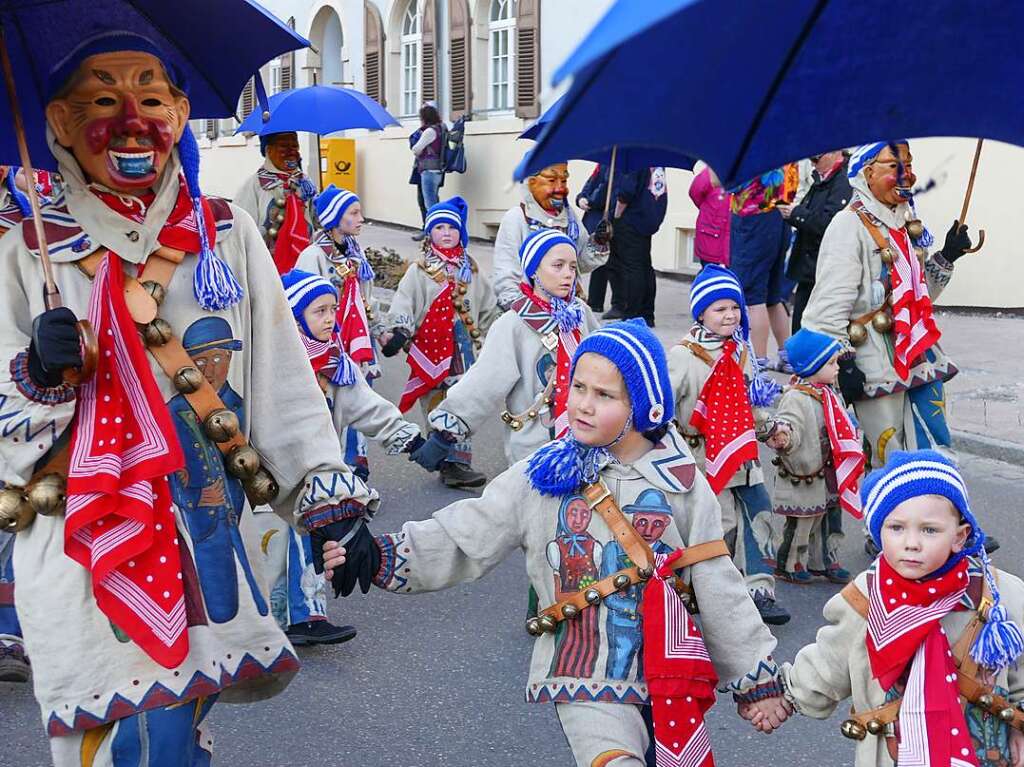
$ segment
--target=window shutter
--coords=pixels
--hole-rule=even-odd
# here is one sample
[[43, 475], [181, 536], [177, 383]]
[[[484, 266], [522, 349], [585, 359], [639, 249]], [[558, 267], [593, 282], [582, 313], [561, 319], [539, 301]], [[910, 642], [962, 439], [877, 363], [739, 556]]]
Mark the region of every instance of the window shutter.
[[254, 111], [256, 103], [254, 80], [250, 79], [243, 90], [240, 99], [240, 119], [243, 120]]
[[201, 130], [203, 135], [212, 140], [218, 136], [218, 129], [219, 121], [215, 119], [206, 119], [201, 121], [202, 126]]
[[[280, 87], [282, 91], [291, 89], [295, 87], [294, 77], [295, 67], [295, 51], [290, 51], [280, 56], [280, 65], [281, 69], [280, 80]], [[290, 29], [294, 30], [296, 27], [295, 17], [290, 17], [287, 23]]]
[[368, 3], [364, 3], [364, 55], [365, 93], [385, 107], [383, 66], [384, 36], [382, 21], [375, 7]]
[[516, 54], [515, 58], [516, 78], [515, 106], [517, 116], [525, 118], [536, 118], [539, 114], [538, 94], [540, 89], [540, 9], [538, 0], [519, 0], [516, 13]]
[[421, 42], [421, 102], [437, 101], [435, 41], [434, 20], [435, 5], [434, 0], [425, 0], [420, 7], [421, 17], [420, 21], [422, 33]]
[[450, 93], [451, 120], [458, 119], [471, 111], [472, 105], [470, 38], [471, 38], [471, 24], [466, 0], [453, 0], [449, 6], [450, 26], [449, 32], [450, 46], [451, 95]]

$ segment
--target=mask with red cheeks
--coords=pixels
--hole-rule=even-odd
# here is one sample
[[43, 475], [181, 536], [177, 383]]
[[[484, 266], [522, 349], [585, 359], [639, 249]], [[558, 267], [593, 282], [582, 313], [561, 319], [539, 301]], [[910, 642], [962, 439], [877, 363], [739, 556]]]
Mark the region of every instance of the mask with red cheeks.
[[187, 123], [190, 108], [187, 98], [171, 84], [160, 61], [149, 53], [121, 51], [96, 55], [85, 59], [62, 93], [47, 105], [47, 119], [59, 143], [70, 150], [88, 179], [118, 192], [130, 194], [147, 190], [156, 183]]
[[[916, 183], [916, 178], [912, 169], [912, 158], [908, 144], [898, 144], [884, 147], [875, 160], [864, 169], [864, 176], [870, 190], [877, 200], [885, 205], [894, 206], [907, 201], [911, 196], [911, 191]], [[897, 152], [892, 151], [894, 146]]]
[[559, 211], [564, 207], [568, 193], [568, 167], [566, 163], [549, 166], [536, 175], [528, 178], [527, 185], [536, 202], [544, 209], [550, 211]]

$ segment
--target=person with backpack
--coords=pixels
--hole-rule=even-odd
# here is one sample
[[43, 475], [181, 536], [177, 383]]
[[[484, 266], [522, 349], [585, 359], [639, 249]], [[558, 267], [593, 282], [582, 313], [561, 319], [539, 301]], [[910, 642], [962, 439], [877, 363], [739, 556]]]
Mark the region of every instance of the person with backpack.
[[438, 203], [439, 189], [443, 180], [443, 168], [444, 152], [447, 129], [435, 105], [427, 103], [418, 111], [421, 122], [419, 139], [410, 147], [416, 158], [415, 163], [420, 179], [420, 185], [424, 206], [428, 210]]

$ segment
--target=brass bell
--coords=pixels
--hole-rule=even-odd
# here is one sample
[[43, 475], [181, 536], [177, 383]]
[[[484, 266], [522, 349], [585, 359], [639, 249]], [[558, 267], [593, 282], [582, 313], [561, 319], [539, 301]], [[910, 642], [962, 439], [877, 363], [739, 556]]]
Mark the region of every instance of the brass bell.
[[166, 296], [166, 291], [163, 285], [153, 280], [146, 280], [141, 283], [141, 285], [153, 299], [158, 306], [162, 304]]
[[36, 483], [29, 487], [26, 493], [26, 500], [34, 512], [43, 516], [51, 516], [60, 512], [64, 509], [66, 501], [66, 485], [65, 480], [61, 475], [54, 473], [49, 473], [40, 478]]
[[790, 482], [791, 480], [791, 484], [795, 487], [799, 485], [801, 481], [799, 477], [791, 477]]
[[778, 477], [784, 479], [789, 476], [789, 471], [785, 467], [780, 464], [777, 473]]
[[818, 479], [819, 478], [824, 478], [825, 476], [825, 472], [824, 467], [817, 472]]
[[194, 366], [183, 366], [174, 375], [172, 381], [177, 391], [183, 394], [193, 393], [199, 390], [202, 384], [204, 378], [202, 373]]
[[546, 632], [554, 632], [557, 627], [557, 621], [552, 615], [545, 615], [539, 618], [539, 622], [541, 629]]
[[239, 419], [232, 411], [223, 408], [212, 411], [203, 421], [204, 432], [208, 438], [217, 443], [229, 441], [239, 433], [240, 427]]
[[1012, 722], [1015, 714], [1014, 709], [1010, 707], [1006, 707], [999, 711], [999, 718], [1005, 722]]
[[282, 194], [275, 197], [275, 203], [279, 208], [284, 208], [286, 204], [285, 196]]
[[578, 615], [580, 611], [579, 608], [572, 604], [567, 604], [563, 606], [562, 611], [563, 616], [567, 619], [571, 619]]
[[914, 251], [915, 255], [921, 264], [923, 265], [927, 259], [928, 253], [926, 249], [920, 246], [915, 246]]
[[613, 580], [613, 585], [615, 588], [620, 590], [625, 588], [630, 585], [630, 579], [628, 575], [624, 574], [620, 574], [615, 576]]
[[648, 566], [646, 567], [638, 568], [638, 575], [642, 580], [646, 581], [652, 576], [654, 571], [652, 566]]
[[847, 738], [860, 741], [865, 739], [867, 735], [867, 731], [865, 727], [857, 721], [852, 719], [848, 719], [842, 723], [841, 728], [842, 735]]
[[463, 284], [460, 284], [457, 289], [457, 294], [460, 296], [464, 296], [467, 294], [468, 290], [467, 286]]
[[279, 223], [284, 221], [285, 216], [283, 211], [278, 211], [274, 216], [274, 220]]
[[534, 637], [541, 636], [544, 632], [540, 625], [539, 618], [533, 617], [527, 620], [525, 625], [527, 633]]
[[805, 484], [809, 486], [814, 484], [814, 477], [805, 477], [804, 480]]
[[585, 591], [584, 596], [586, 601], [590, 604], [596, 604], [601, 601], [601, 597], [600, 593], [597, 589], [591, 588]]
[[989, 709], [992, 705], [994, 701], [992, 694], [982, 694], [978, 699], [978, 703], [982, 708]]
[[780, 456], [776, 456], [771, 459], [772, 466], [773, 465], [777, 467], [781, 466], [782, 462]]
[[268, 228], [267, 233], [270, 238], [276, 238], [279, 232], [278, 228], [273, 226]]
[[532, 409], [528, 411], [527, 416], [530, 419], [536, 419], [538, 415], [537, 411]]
[[890, 265], [895, 261], [895, 256], [891, 248], [887, 247], [880, 250], [880, 258], [883, 263]]
[[867, 732], [873, 735], [879, 735], [884, 729], [884, 724], [880, 721], [876, 719], [871, 719], [866, 724]]
[[912, 239], [917, 240], [924, 234], [924, 226], [922, 222], [916, 218], [912, 220], [908, 221], [905, 227], [907, 233]]
[[878, 332], [883, 334], [889, 332], [892, 326], [892, 317], [888, 312], [883, 310], [875, 314], [871, 321], [874, 329]]
[[509, 424], [510, 428], [514, 431], [520, 431], [523, 427], [523, 422], [518, 419], [514, 419]]
[[143, 336], [145, 341], [148, 346], [162, 346], [168, 342], [173, 336], [173, 332], [169, 324], [164, 320], [160, 318], [156, 318], [143, 327]]
[[244, 488], [251, 505], [255, 506], [264, 505], [272, 501], [278, 494], [281, 488], [271, 474], [265, 468], [261, 467], [254, 476], [244, 482]]
[[466, 316], [463, 320], [464, 324], [469, 328], [472, 328], [474, 324], [474, 321], [472, 317], [471, 317]]
[[507, 425], [511, 425], [513, 418], [512, 412], [506, 410], [501, 413], [500, 417], [503, 422]]
[[848, 326], [847, 331], [851, 344], [856, 347], [863, 345], [867, 340], [867, 334], [866, 330], [862, 324], [855, 322], [851, 322]]
[[693, 436], [688, 436], [687, 441], [688, 445], [692, 448], [698, 448], [700, 445], [700, 438]]
[[477, 339], [482, 335], [478, 328], [470, 328], [469, 332], [470, 338]]
[[231, 474], [243, 480], [255, 476], [261, 465], [261, 459], [256, 450], [248, 444], [236, 446], [226, 457], [226, 465]]
[[35, 513], [28, 504], [24, 503], [23, 493], [19, 489], [8, 487], [0, 491], [0, 531], [14, 533], [26, 529], [34, 519]]

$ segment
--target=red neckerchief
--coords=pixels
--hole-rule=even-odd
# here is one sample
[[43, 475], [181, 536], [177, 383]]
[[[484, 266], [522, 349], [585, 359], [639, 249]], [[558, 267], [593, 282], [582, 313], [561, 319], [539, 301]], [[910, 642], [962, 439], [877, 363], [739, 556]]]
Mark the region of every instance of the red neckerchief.
[[98, 337], [99, 351], [96, 375], [79, 389], [71, 436], [64, 543], [66, 554], [90, 572], [93, 592], [99, 610], [157, 663], [171, 669], [184, 661], [189, 649], [180, 551], [167, 476], [183, 467], [184, 461], [170, 416], [124, 298], [124, 277], [120, 259], [112, 251], [102, 260], [95, 274], [88, 314]]
[[[158, 236], [160, 244], [173, 249], [191, 253], [199, 253], [200, 247], [195, 212], [183, 176], [179, 175], [179, 188], [176, 202]], [[131, 221], [138, 223], [143, 223], [149, 208], [155, 199], [155, 193], [149, 192], [135, 196], [122, 196], [90, 185], [90, 191], [109, 208]], [[216, 245], [216, 221], [208, 200], [204, 197], [202, 201], [208, 240], [211, 248]]]
[[912, 253], [908, 234], [902, 229], [893, 229], [886, 227], [890, 242], [894, 244], [893, 251], [896, 257], [890, 268], [891, 296], [893, 317], [894, 349], [894, 368], [901, 380], [909, 377], [910, 364], [940, 340], [941, 334], [933, 318], [933, 309], [922, 267], [916, 256]]
[[[569, 426], [567, 411], [567, 401], [570, 387], [569, 378], [571, 362], [581, 338], [581, 331], [578, 327], [567, 333], [555, 326], [558, 331], [558, 342], [556, 354], [555, 382], [551, 414], [556, 440], [567, 433]], [[550, 303], [537, 295], [527, 283], [520, 283], [520, 289], [529, 304], [517, 308], [520, 314], [525, 310], [531, 312], [542, 312], [550, 316], [552, 311]]]
[[832, 387], [822, 383], [810, 383], [821, 394], [824, 418], [830, 445], [832, 462], [836, 475], [840, 506], [858, 520], [863, 516], [859, 487], [859, 482], [864, 472], [865, 458], [859, 432], [853, 423], [846, 409], [839, 400]]
[[731, 338], [724, 341], [721, 354], [700, 392], [689, 424], [704, 434], [706, 463], [705, 473], [709, 483], [716, 494], [722, 490], [745, 462], [757, 460], [759, 456], [752, 410], [743, 373], [736, 358], [737, 342]]
[[680, 549], [668, 555], [655, 555], [656, 574], [645, 585], [642, 605], [643, 615], [643, 668], [651, 700], [654, 727], [656, 766], [661, 767], [713, 767], [714, 763], [709, 736], [703, 717], [714, 702], [718, 678], [699, 629], [669, 581], [676, 575], [671, 565], [685, 552]]
[[315, 374], [319, 374], [332, 366], [336, 366], [341, 354], [341, 348], [337, 333], [333, 333], [329, 341], [320, 341], [310, 337], [300, 330], [299, 334]]
[[889, 690], [902, 678], [909, 664], [909, 672], [900, 710], [898, 763], [926, 765], [978, 765], [958, 695], [957, 670], [947, 637], [941, 629], [940, 619], [958, 607], [969, 583], [967, 559], [939, 577], [920, 581], [904, 579], [882, 555], [878, 559], [874, 578], [869, 584], [869, 607], [866, 646], [873, 676], [884, 690]]
[[431, 252], [435, 255], [443, 262], [447, 265], [451, 265], [457, 267], [461, 262], [463, 255], [463, 248], [461, 244], [450, 248], [442, 248], [431, 243]]
[[337, 321], [340, 331], [340, 346], [356, 364], [373, 364], [375, 360], [369, 329], [369, 324], [366, 314], [356, 267], [345, 277], [341, 290], [341, 299], [337, 315]]
[[304, 212], [304, 206], [297, 193], [289, 187], [285, 198], [284, 219], [279, 228], [274, 248], [273, 258], [280, 276], [293, 269], [300, 253], [310, 244], [309, 231]]
[[447, 377], [455, 350], [454, 332], [455, 312], [453, 301], [454, 283], [449, 278], [443, 284], [439, 293], [432, 302], [414, 337], [407, 356], [410, 371], [410, 375], [399, 403], [399, 410], [404, 413], [409, 410], [418, 399], [431, 391]]

